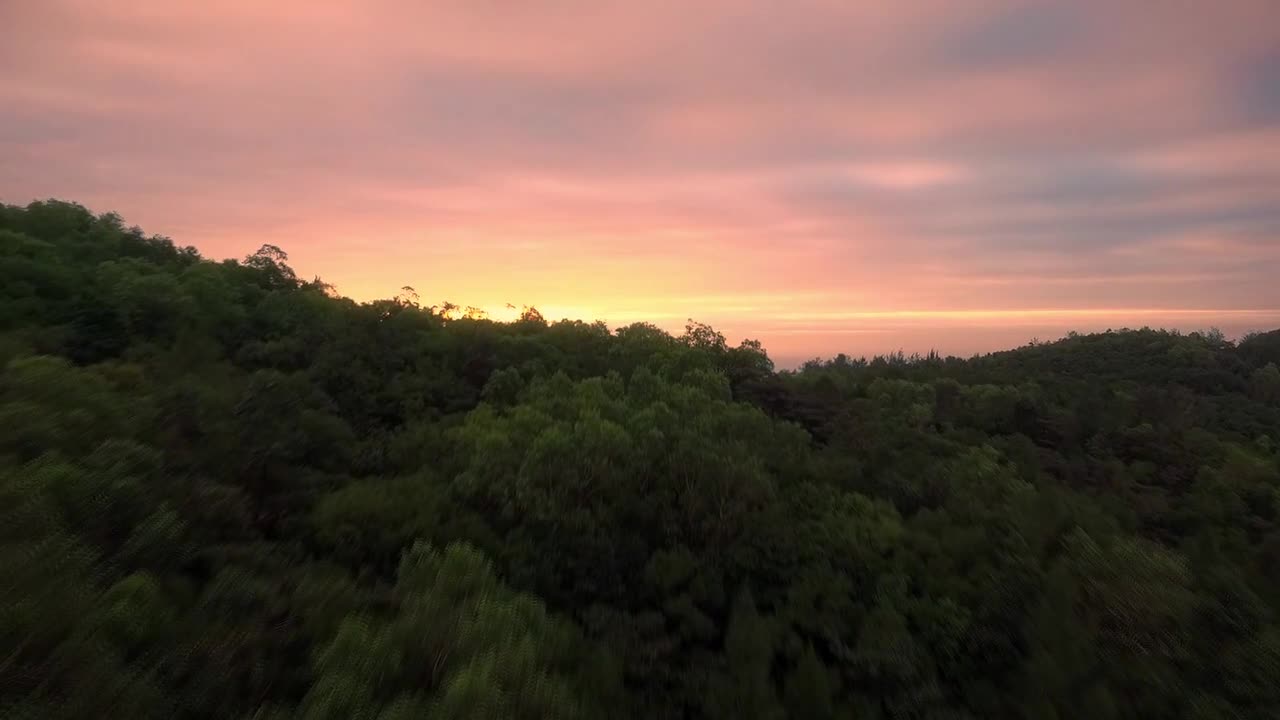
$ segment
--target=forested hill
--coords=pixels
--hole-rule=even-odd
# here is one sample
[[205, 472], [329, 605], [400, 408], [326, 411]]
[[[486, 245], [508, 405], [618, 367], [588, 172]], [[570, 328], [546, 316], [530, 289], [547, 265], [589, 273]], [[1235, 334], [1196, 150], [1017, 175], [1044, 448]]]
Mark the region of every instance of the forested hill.
[[395, 299], [359, 304], [294, 275], [283, 252], [269, 246], [240, 262], [218, 262], [74, 205], [52, 202], [0, 209], [0, 718], [38, 718], [975, 718], [1280, 718], [1280, 330], [1232, 343], [1217, 335], [1139, 330], [1080, 336], [977, 358], [837, 358], [778, 373], [758, 343], [729, 347], [714, 329], [694, 323], [679, 337], [648, 326], [547, 322], [530, 308], [517, 323], [494, 323], [448, 305], [424, 307], [408, 289]]

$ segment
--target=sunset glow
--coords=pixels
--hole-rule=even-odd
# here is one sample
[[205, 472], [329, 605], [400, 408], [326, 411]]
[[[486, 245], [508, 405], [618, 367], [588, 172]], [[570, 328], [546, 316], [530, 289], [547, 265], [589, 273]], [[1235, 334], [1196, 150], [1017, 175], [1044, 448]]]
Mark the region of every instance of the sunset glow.
[[526, 304], [547, 316], [681, 328], [688, 317], [712, 324], [732, 339], [759, 338], [782, 365], [818, 355], [937, 350], [966, 354], [1112, 326], [1220, 327], [1230, 335], [1280, 325], [1280, 5], [1271, 0], [1194, 4], [973, 2], [421, 2], [303, 3], [50, 0], [0, 5], [0, 202], [71, 199], [217, 257], [243, 257], [265, 242], [282, 246], [301, 275], [322, 277], [356, 300], [390, 297], [410, 284], [428, 304], [446, 300], [508, 319]]

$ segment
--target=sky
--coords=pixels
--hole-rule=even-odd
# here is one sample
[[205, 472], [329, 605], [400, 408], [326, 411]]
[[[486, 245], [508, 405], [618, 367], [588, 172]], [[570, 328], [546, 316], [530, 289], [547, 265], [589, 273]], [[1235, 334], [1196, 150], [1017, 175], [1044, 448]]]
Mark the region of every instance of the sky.
[[319, 276], [359, 301], [392, 296], [410, 284], [425, 301], [480, 306], [503, 318], [506, 305], [536, 305], [545, 315], [682, 328], [687, 317], [710, 323], [733, 340], [757, 337], [783, 366], [817, 355], [939, 351], [964, 355], [1111, 327], [1221, 328], [1230, 335], [1280, 326], [1280, 1], [1063, 2], [747, 0], [443, 0], [283, 1], [0, 0], [0, 201], [12, 204], [53, 197], [79, 202], [217, 258], [242, 257], [266, 242], [281, 246], [301, 276]]

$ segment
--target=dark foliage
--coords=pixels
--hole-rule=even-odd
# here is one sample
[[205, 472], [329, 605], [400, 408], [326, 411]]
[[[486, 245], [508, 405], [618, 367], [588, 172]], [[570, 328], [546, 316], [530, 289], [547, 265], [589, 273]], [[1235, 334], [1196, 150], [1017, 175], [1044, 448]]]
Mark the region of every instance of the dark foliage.
[[1086, 335], [966, 360], [933, 356], [815, 361], [794, 372], [777, 372], [758, 342], [732, 347], [714, 329], [694, 322], [678, 337], [641, 323], [623, 328], [546, 319], [529, 307], [515, 323], [495, 323], [447, 303], [425, 308], [410, 287], [393, 299], [360, 304], [298, 277], [273, 245], [239, 262], [216, 262], [73, 204], [48, 202], [0, 209], [0, 717], [27, 718], [593, 718], [1280, 718], [1280, 330], [1231, 344], [1218, 335], [1139, 330]]

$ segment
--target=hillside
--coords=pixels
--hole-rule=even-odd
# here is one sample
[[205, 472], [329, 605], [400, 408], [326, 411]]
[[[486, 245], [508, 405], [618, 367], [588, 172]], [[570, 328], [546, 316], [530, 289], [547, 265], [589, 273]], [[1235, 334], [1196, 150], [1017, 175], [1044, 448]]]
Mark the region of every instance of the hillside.
[[360, 304], [294, 275], [282, 250], [268, 246], [242, 261], [218, 262], [70, 203], [0, 206], [0, 668], [0, 716], [26, 718], [1075, 718], [1277, 718], [1280, 706], [1280, 330], [1232, 343], [1212, 332], [1188, 335], [1149, 329], [1079, 336], [974, 358], [839, 358], [779, 373], [757, 342], [731, 347], [714, 329], [693, 322], [677, 337], [646, 324], [548, 323], [532, 307], [515, 323], [495, 323], [449, 305], [426, 306], [408, 289], [397, 298]]

